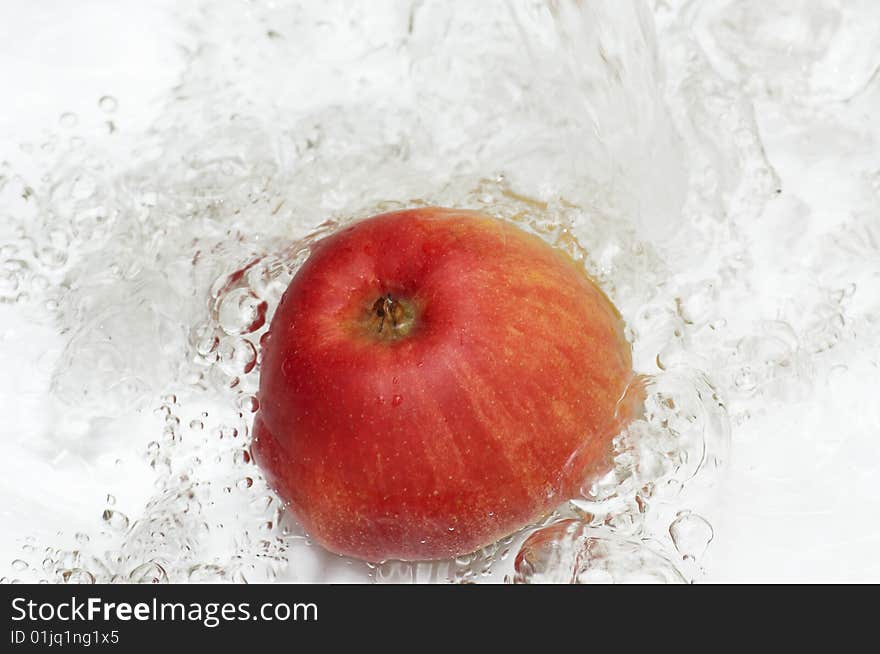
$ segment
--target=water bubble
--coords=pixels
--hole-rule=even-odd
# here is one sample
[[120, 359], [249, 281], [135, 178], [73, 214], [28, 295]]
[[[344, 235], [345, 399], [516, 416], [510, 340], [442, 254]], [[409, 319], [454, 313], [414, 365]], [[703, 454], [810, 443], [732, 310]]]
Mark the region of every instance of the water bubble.
[[68, 584], [95, 584], [96, 580], [93, 574], [86, 570], [78, 568], [64, 570], [61, 574], [63, 583]]
[[212, 564], [198, 564], [191, 567], [187, 572], [188, 580], [192, 583], [214, 583], [222, 581], [226, 578], [226, 571], [220, 566]]
[[246, 273], [246, 280], [249, 287], [257, 296], [274, 304], [278, 301], [289, 283], [292, 276], [289, 268], [284, 262], [274, 258], [267, 257], [261, 261], [259, 265], [254, 266]]
[[266, 301], [260, 299], [249, 289], [241, 288], [230, 291], [223, 297], [218, 312], [218, 320], [221, 327], [227, 334], [232, 335], [252, 333], [257, 330], [265, 324], [266, 314], [268, 305]]
[[129, 525], [129, 518], [121, 512], [109, 509], [105, 509], [102, 515], [102, 520], [110, 526], [114, 531], [123, 531], [127, 529]]
[[673, 521], [669, 528], [670, 535], [677, 550], [684, 556], [688, 556], [697, 559], [703, 555], [714, 537], [714, 531], [710, 523], [700, 515], [688, 512], [683, 512]]
[[149, 561], [136, 567], [129, 573], [128, 578], [130, 582], [138, 584], [165, 584], [169, 582], [166, 570], [157, 561]]
[[205, 358], [209, 358], [209, 355], [215, 351], [219, 345], [220, 341], [219, 337], [218, 337], [212, 333], [211, 334], [207, 334], [197, 340], [196, 345], [196, 349], [199, 354]]
[[113, 96], [105, 95], [100, 98], [98, 102], [99, 107], [103, 112], [108, 113], [112, 113], [116, 111], [118, 105], [117, 101]]
[[219, 365], [223, 372], [232, 377], [249, 373], [256, 364], [257, 355], [256, 350], [252, 343], [245, 339], [228, 336], [221, 339], [218, 348], [218, 359]]
[[244, 395], [239, 398], [238, 403], [239, 408], [244, 412], [253, 413], [259, 409], [259, 402], [256, 396], [252, 395]]

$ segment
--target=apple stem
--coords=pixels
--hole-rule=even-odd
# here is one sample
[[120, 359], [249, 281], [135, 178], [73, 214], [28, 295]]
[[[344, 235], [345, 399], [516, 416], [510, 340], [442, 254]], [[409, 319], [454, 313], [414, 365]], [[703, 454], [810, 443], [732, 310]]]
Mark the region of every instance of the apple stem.
[[374, 302], [371, 312], [374, 316], [377, 334], [385, 338], [395, 339], [406, 335], [411, 327], [412, 317], [411, 312], [404, 302], [394, 298], [390, 293], [380, 297]]

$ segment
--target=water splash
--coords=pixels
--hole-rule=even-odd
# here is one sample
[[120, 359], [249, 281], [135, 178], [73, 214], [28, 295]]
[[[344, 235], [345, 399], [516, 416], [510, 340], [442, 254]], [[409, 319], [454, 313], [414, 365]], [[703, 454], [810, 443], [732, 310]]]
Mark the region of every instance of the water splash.
[[[795, 414], [818, 395], [839, 410], [864, 416], [852, 431], [865, 436], [880, 420], [869, 411], [848, 411], [859, 399], [855, 374], [876, 374], [877, 236], [872, 220], [880, 200], [876, 131], [853, 129], [880, 101], [875, 49], [857, 47], [873, 34], [871, 3], [767, 3], [597, 2], [554, 1], [522, 4], [403, 2], [365, 8], [356, 3], [334, 2], [303, 8], [293, 4], [202, 2], [184, 17], [192, 42], [181, 78], [149, 131], [128, 131], [121, 113], [125, 97], [100, 96], [92, 115], [64, 113], [45, 139], [0, 162], [0, 301], [51, 345], [34, 354], [40, 411], [18, 409], [28, 440], [16, 452], [46, 479], [93, 481], [63, 524], [43, 528], [55, 497], [15, 486], [10, 503], [33, 512], [34, 534], [22, 533], [3, 578], [74, 583], [280, 580], [473, 581], [696, 581], [711, 573], [713, 552], [727, 541], [710, 508], [730, 469], [728, 451], [790, 428]], [[254, 466], [248, 449], [263, 338], [280, 297], [316, 239], [358, 216], [429, 203], [480, 209], [521, 226], [570, 253], [611, 295], [627, 322], [645, 413], [615, 440], [613, 466], [545, 520], [487, 549], [453, 561], [367, 565], [326, 554], [291, 521]], [[848, 148], [846, 180], [829, 201], [815, 190], [828, 173], [819, 154]], [[820, 135], [800, 164], [766, 151], [783, 152], [807, 132]], [[823, 462], [847, 456], [843, 436], [818, 444]]]

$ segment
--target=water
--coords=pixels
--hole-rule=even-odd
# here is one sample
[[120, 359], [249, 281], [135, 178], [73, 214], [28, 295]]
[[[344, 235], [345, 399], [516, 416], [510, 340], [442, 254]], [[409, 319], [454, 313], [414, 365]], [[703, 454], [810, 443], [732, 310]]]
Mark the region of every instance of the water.
[[[149, 124], [125, 123], [127, 97], [102, 88], [85, 111], [59, 110], [57, 121], [0, 156], [0, 305], [6, 322], [0, 343], [10, 374], [2, 385], [5, 462], [2, 484], [4, 580], [67, 582], [269, 581], [566, 582], [880, 578], [872, 553], [878, 539], [863, 520], [879, 508], [873, 483], [880, 418], [870, 382], [878, 373], [880, 133], [871, 118], [880, 104], [879, 8], [873, 2], [557, 1], [547, 2], [399, 2], [357, 3], [205, 2], [170, 19], [184, 48], [180, 75]], [[284, 287], [308, 255], [309, 242], [353, 218], [425, 203], [481, 209], [535, 232], [580, 260], [622, 310], [645, 397], [645, 414], [615, 441], [615, 467], [544, 521], [475, 554], [444, 562], [367, 564], [330, 555], [311, 543], [270, 492], [247, 451], [259, 371], [259, 344]]]

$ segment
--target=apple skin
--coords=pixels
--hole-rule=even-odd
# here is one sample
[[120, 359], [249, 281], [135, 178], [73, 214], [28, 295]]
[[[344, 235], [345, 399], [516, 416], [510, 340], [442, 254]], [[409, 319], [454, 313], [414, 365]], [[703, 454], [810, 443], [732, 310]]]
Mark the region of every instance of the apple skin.
[[[353, 224], [318, 241], [281, 299], [262, 349], [259, 409], [254, 422], [253, 453], [269, 482], [313, 539], [334, 552], [370, 561], [439, 559], [462, 555], [492, 543], [549, 513], [559, 502], [575, 495], [588, 473], [606, 466], [612, 439], [631, 417], [632, 409], [620, 401], [633, 377], [630, 350], [617, 309], [580, 267], [565, 254], [507, 222], [475, 212], [434, 208], [423, 208], [380, 215]], [[404, 331], [394, 333], [379, 301], [387, 296], [405, 303], [413, 318]]]

